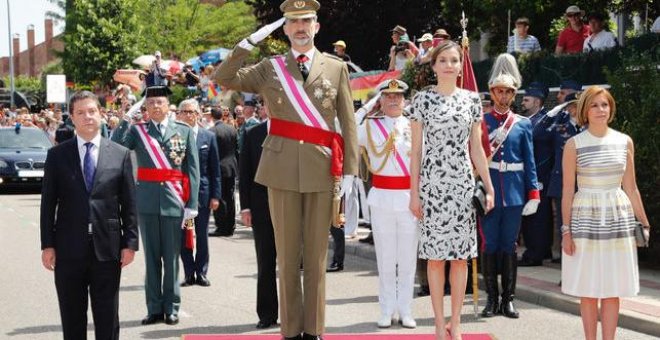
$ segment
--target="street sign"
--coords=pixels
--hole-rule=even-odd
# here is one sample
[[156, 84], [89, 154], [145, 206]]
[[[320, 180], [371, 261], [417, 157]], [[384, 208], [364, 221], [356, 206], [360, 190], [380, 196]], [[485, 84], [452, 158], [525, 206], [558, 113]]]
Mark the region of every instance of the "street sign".
[[66, 103], [67, 100], [66, 95], [66, 75], [47, 75], [47, 103]]

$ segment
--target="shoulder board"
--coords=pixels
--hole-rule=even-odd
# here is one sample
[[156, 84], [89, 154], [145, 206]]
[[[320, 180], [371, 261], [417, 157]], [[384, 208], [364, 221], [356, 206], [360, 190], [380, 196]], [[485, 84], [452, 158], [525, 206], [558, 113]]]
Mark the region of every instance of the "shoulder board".
[[342, 59], [337, 56], [326, 52], [322, 52], [323, 55], [330, 58], [334, 59], [338, 61], [344, 62], [343, 59]]
[[378, 113], [374, 115], [371, 115], [364, 118], [368, 119], [383, 119], [385, 117], [382, 113]]
[[517, 118], [524, 120], [529, 120], [529, 118], [520, 114], [514, 114], [518, 117]]

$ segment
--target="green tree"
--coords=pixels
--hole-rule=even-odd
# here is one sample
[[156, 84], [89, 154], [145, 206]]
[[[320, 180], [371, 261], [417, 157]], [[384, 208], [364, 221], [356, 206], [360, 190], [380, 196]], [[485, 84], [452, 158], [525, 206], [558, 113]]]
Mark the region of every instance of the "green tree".
[[138, 53], [139, 31], [138, 20], [136, 14], [137, 3], [132, 0], [68, 0], [66, 4], [66, 25], [63, 37], [64, 45], [64, 50], [61, 54], [64, 71], [68, 78], [78, 84], [88, 85], [93, 84], [106, 84], [110, 82], [114, 73], [118, 69], [125, 68]]
[[239, 41], [253, 31], [256, 25], [256, 19], [252, 13], [253, 9], [243, 1], [236, 1], [219, 6], [203, 3], [197, 0], [137, 0], [137, 9], [142, 29], [140, 33], [144, 39], [139, 47], [143, 54], [149, 54], [157, 50], [162, 51], [167, 59], [171, 55], [177, 55], [183, 60], [208, 50], [219, 47], [231, 48]]

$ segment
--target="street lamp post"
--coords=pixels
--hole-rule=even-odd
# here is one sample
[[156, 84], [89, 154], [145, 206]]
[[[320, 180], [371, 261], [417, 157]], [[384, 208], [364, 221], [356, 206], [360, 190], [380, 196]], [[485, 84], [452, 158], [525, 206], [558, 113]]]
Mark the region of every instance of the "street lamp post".
[[14, 64], [12, 48], [11, 20], [9, 0], [7, 0], [7, 11], [8, 33], [9, 56], [10, 80], [10, 109], [14, 107], [14, 95], [15, 91], [14, 76]]

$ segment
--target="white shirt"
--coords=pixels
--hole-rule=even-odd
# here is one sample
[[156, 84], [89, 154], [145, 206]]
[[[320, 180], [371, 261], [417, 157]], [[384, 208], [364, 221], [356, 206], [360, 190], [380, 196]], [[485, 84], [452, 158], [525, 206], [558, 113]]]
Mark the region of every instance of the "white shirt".
[[[94, 165], [96, 167], [98, 163], [98, 159], [101, 137], [101, 136], [99, 132], [90, 142], [94, 145], [91, 149], [91, 154]], [[78, 135], [76, 136], [80, 160], [80, 164], [83, 175], [84, 173], [84, 159], [87, 151], [87, 147], [83, 144], [88, 143]]]
[[194, 139], [197, 140], [197, 136], [199, 131], [199, 126], [197, 125], [195, 125], [192, 127]]
[[614, 35], [608, 31], [603, 30], [595, 34], [590, 35], [589, 37], [585, 38], [583, 45], [583, 51], [586, 52], [601, 50], [612, 48], [616, 46], [616, 41]]
[[[308, 71], [312, 70], [311, 69], [312, 63], [315, 53], [316, 48], [313, 48], [308, 51], [304, 53], [305, 57], [306, 55], [308, 59], [308, 61], [304, 63], [304, 64]], [[291, 49], [294, 59], [295, 60], [297, 59], [299, 55], [303, 54], [303, 53], [298, 52], [293, 49]]]
[[[159, 123], [153, 120], [153, 124], [154, 124], [161, 134], [161, 136], [164, 136], [167, 128], [169, 119], [168, 118], [166, 114], [165, 117], [165, 118]], [[162, 126], [159, 129], [159, 124]]]

